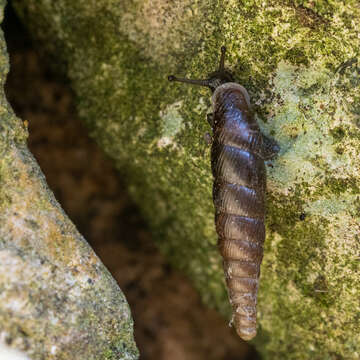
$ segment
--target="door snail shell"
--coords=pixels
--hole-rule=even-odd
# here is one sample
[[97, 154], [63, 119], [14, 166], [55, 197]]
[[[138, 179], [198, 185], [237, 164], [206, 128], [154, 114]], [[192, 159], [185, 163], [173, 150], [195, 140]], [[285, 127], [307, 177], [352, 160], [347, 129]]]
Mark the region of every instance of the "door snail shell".
[[220, 64], [218, 70], [210, 74], [208, 79], [198, 80], [179, 78], [172, 75], [168, 77], [168, 81], [176, 81], [209, 87], [212, 92], [213, 113], [207, 117], [213, 131], [213, 139], [211, 151], [211, 164], [214, 181], [213, 186], [213, 198], [215, 210], [215, 220], [216, 230], [219, 238], [218, 245], [222, 258], [230, 302], [233, 310], [233, 323], [239, 336], [245, 340], [249, 340], [256, 336], [256, 314], [257, 296], [261, 263], [263, 255], [263, 245], [265, 238], [265, 206], [266, 176], [265, 161], [275, 156], [279, 149], [275, 142], [262, 134], [251, 110], [249, 94], [245, 88], [235, 82], [231, 73], [224, 68], [225, 53], [226, 49], [222, 46]]

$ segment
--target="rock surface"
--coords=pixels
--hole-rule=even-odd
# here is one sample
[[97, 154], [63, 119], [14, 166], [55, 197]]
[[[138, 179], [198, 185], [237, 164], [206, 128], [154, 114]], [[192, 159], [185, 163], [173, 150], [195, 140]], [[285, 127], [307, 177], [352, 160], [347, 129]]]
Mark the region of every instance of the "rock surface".
[[78, 99], [78, 111], [87, 124], [92, 135], [127, 177], [130, 191], [157, 235], [159, 246], [174, 264], [189, 275], [207, 303], [218, 308], [224, 315], [230, 315], [213, 221], [209, 148], [202, 135], [209, 130], [205, 117], [209, 104], [209, 93], [204, 89], [167, 83], [166, 76], [172, 73], [200, 78], [212, 71], [219, 58], [219, 47], [225, 43], [229, 51], [226, 62], [238, 81], [249, 90], [255, 112], [263, 131], [276, 139], [281, 148], [278, 158], [268, 164], [268, 201], [267, 234], [259, 295], [259, 335], [255, 342], [266, 359], [358, 359], [360, 355], [359, 306], [359, 190], [360, 186], [359, 73], [356, 58], [360, 43], [357, 1], [340, 2], [306, 1], [273, 2], [269, 1], [240, 2], [236, 1], [217, 2], [208, 0], [193, 2], [142, 1], [122, 2], [112, 0], [82, 1], [14, 0], [17, 11], [34, 36], [42, 41], [68, 75]]
[[[65, 214], [48, 188], [43, 174], [26, 146], [26, 141], [28, 134], [26, 124], [16, 117], [6, 100], [3, 88], [9, 68], [5, 42], [0, 30], [0, 221], [0, 343], [6, 344], [0, 348], [12, 347], [34, 359], [136, 359], [138, 354], [133, 338], [133, 324], [128, 305], [121, 291], [113, 278]], [[1, 21], [6, 2], [0, 1]]]

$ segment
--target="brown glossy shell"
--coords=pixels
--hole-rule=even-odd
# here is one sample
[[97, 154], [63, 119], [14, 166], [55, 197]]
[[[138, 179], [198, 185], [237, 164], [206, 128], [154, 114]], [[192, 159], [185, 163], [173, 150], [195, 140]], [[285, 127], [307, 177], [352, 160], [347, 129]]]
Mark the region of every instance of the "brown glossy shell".
[[211, 154], [211, 162], [214, 179], [213, 192], [213, 199], [216, 211], [215, 218], [216, 229], [219, 237], [219, 248], [224, 260], [224, 268], [230, 301], [233, 309], [233, 323], [240, 337], [245, 340], [251, 340], [256, 334], [256, 315], [257, 295], [261, 261], [263, 256], [263, 245], [265, 238], [265, 226], [264, 228], [266, 174], [264, 162], [262, 155], [263, 138], [258, 125], [250, 109], [249, 98], [245, 89], [237, 83], [227, 83], [218, 87], [213, 94], [213, 142]]

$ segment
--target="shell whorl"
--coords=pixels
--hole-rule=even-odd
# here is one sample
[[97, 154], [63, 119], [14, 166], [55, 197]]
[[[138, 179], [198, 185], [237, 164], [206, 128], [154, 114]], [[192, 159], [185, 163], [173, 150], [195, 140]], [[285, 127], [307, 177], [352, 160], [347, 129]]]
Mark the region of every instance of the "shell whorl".
[[226, 83], [217, 88], [212, 96], [214, 114], [213, 129], [214, 139], [211, 154], [212, 171], [214, 176], [213, 197], [215, 209], [215, 220], [216, 228], [219, 238], [219, 249], [224, 261], [224, 268], [230, 301], [233, 309], [233, 323], [240, 337], [245, 340], [251, 340], [256, 334], [256, 311], [258, 284], [265, 237], [264, 219], [265, 215], [265, 197], [266, 175], [264, 161], [261, 156], [262, 136], [250, 109], [250, 102], [248, 93], [241, 85], [234, 83]]
[[250, 97], [246, 89], [241, 85], [237, 83], [233, 82], [228, 82], [223, 84], [216, 88], [216, 89], [212, 95], [212, 103], [216, 103], [218, 95], [219, 96], [221, 96], [224, 91], [229, 90], [235, 89], [242, 93], [244, 97], [249, 109], [251, 108], [250, 99]]

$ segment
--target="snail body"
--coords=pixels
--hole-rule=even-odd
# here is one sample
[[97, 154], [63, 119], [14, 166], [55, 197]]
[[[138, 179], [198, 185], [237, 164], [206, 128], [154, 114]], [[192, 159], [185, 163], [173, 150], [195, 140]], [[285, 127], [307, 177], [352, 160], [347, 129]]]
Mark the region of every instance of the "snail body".
[[233, 310], [233, 324], [240, 337], [245, 340], [249, 340], [256, 336], [256, 312], [257, 296], [261, 263], [263, 255], [263, 245], [265, 238], [265, 209], [266, 171], [264, 161], [276, 155], [278, 148], [273, 140], [266, 138], [261, 132], [251, 110], [250, 103], [250, 98], [245, 88], [233, 81], [232, 75], [224, 69], [225, 48], [223, 46], [219, 69], [213, 73], [205, 80], [194, 80], [177, 78], [169, 75], [169, 81], [177, 81], [207, 86], [213, 91], [212, 100], [213, 112], [208, 119], [213, 131], [213, 138], [211, 152], [211, 167], [214, 180], [213, 187], [213, 198], [215, 210], [215, 225], [219, 239], [218, 244], [223, 260], [224, 269], [230, 302]]

